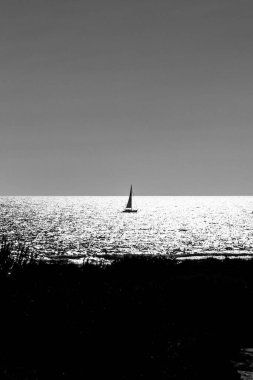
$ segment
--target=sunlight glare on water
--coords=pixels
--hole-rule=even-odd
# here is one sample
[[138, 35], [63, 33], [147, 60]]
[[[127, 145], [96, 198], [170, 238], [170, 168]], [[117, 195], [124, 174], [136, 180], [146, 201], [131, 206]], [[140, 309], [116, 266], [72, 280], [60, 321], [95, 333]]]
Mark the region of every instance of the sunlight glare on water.
[[251, 253], [253, 248], [253, 197], [135, 197], [136, 205], [139, 211], [135, 214], [126, 214], [121, 212], [126, 204], [126, 197], [97, 197], [88, 196], [84, 197], [0, 197], [0, 234], [9, 236], [12, 240], [26, 242], [36, 253], [49, 255], [84, 254], [94, 255], [116, 253], [151, 254], [207, 253], [228, 251], [238, 253], [246, 252]]

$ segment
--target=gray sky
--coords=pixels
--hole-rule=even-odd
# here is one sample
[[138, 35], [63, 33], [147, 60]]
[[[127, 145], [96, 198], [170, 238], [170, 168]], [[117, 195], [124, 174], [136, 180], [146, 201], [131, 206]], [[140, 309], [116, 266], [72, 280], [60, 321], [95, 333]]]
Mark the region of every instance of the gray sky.
[[253, 194], [253, 0], [26, 0], [0, 0], [0, 194], [66, 195], [125, 195], [131, 182], [137, 195], [208, 195]]

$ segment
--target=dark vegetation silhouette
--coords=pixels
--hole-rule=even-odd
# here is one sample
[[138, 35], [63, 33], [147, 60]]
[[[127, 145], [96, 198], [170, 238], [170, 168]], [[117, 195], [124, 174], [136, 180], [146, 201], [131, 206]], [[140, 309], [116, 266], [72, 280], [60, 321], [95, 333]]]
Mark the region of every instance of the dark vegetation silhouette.
[[[252, 347], [253, 339], [252, 324], [253, 260], [223, 260], [211, 259], [179, 262], [160, 257], [126, 256], [115, 261], [111, 266], [103, 267], [86, 264], [80, 267], [73, 264], [37, 262], [23, 246], [14, 256], [12, 252], [13, 245], [4, 240], [0, 249], [0, 298], [1, 302], [0, 379], [7, 379], [132, 379], [206, 379], [241, 379], [232, 362], [236, 360], [241, 347]], [[14, 262], [19, 258], [19, 264]]]

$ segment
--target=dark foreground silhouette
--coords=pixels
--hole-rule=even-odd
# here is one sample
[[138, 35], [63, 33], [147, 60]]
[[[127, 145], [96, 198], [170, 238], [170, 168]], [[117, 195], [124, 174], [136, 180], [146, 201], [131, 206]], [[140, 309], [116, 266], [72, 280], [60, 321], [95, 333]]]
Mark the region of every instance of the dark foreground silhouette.
[[30, 262], [12, 267], [11, 274], [8, 265], [0, 265], [1, 336], [0, 343], [0, 379], [7, 379], [132, 379], [206, 379], [241, 379], [232, 362], [236, 360], [241, 347], [253, 347], [252, 313], [251, 308], [253, 289], [253, 261], [233, 260], [227, 259], [223, 261], [211, 259], [178, 263], [172, 260], [157, 258], [126, 257], [105, 268], [86, 264], [82, 267], [68, 264], [51, 264]]

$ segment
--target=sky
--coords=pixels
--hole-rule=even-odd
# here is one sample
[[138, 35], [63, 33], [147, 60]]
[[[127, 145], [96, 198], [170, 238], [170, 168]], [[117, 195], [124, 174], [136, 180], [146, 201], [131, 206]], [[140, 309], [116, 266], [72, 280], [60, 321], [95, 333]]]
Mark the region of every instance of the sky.
[[132, 182], [136, 195], [253, 195], [253, 21], [253, 0], [26, 0], [0, 0], [0, 195], [126, 195]]

